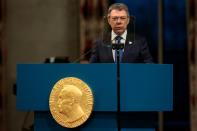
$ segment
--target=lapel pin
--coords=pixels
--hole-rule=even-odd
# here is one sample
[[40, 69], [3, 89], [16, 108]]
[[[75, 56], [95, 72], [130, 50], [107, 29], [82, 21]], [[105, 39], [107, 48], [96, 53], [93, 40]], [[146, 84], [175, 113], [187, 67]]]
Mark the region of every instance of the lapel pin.
[[130, 40], [129, 42], [130, 46], [132, 43]]

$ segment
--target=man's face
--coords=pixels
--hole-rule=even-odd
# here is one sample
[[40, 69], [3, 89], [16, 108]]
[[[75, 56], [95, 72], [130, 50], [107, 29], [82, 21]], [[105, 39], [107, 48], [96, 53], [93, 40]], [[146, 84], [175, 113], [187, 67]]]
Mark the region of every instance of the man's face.
[[58, 102], [58, 105], [60, 113], [62, 113], [66, 115], [73, 109], [74, 101], [73, 95], [68, 93], [63, 93], [65, 92], [61, 93], [60, 92], [59, 98], [57, 104]]
[[127, 28], [127, 26], [129, 22], [129, 18], [126, 11], [124, 10], [114, 10], [116, 9], [112, 10], [109, 16], [108, 17], [108, 22], [114, 32], [118, 35], [122, 35]]

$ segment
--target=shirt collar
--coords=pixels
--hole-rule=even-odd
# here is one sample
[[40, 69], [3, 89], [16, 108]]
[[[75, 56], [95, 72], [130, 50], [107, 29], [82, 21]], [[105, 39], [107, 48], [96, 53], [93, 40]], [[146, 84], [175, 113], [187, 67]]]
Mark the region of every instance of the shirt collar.
[[[111, 35], [111, 41], [113, 41], [117, 35], [118, 34], [114, 34], [116, 33], [112, 30]], [[126, 29], [122, 35], [119, 35], [125, 40], [126, 40], [127, 32], [127, 31]]]

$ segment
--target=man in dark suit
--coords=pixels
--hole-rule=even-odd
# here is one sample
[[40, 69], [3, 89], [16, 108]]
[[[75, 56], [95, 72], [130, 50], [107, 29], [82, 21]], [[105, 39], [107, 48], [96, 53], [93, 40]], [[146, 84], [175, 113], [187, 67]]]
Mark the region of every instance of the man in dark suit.
[[151, 55], [149, 51], [147, 43], [145, 39], [140, 37], [135, 37], [135, 40], [131, 38], [133, 38], [131, 34], [127, 32], [127, 27], [129, 23], [130, 19], [128, 8], [125, 4], [121, 3], [115, 3], [110, 6], [108, 10], [108, 14], [107, 19], [109, 24], [111, 28], [111, 33], [96, 41], [94, 46], [90, 60], [90, 63], [112, 63], [116, 62], [116, 51], [112, 49], [111, 43], [116, 43], [118, 40], [119, 42], [124, 44], [124, 49], [120, 50], [120, 62], [125, 63], [153, 63], [153, 60]]

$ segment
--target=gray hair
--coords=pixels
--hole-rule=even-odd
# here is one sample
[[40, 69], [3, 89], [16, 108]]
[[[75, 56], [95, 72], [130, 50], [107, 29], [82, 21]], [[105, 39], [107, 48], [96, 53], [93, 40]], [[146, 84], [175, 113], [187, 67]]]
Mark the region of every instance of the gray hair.
[[115, 3], [111, 5], [108, 10], [108, 18], [112, 10], [117, 10], [122, 11], [120, 10], [125, 10], [128, 16], [130, 16], [129, 13], [127, 5], [126, 5], [122, 3]]

